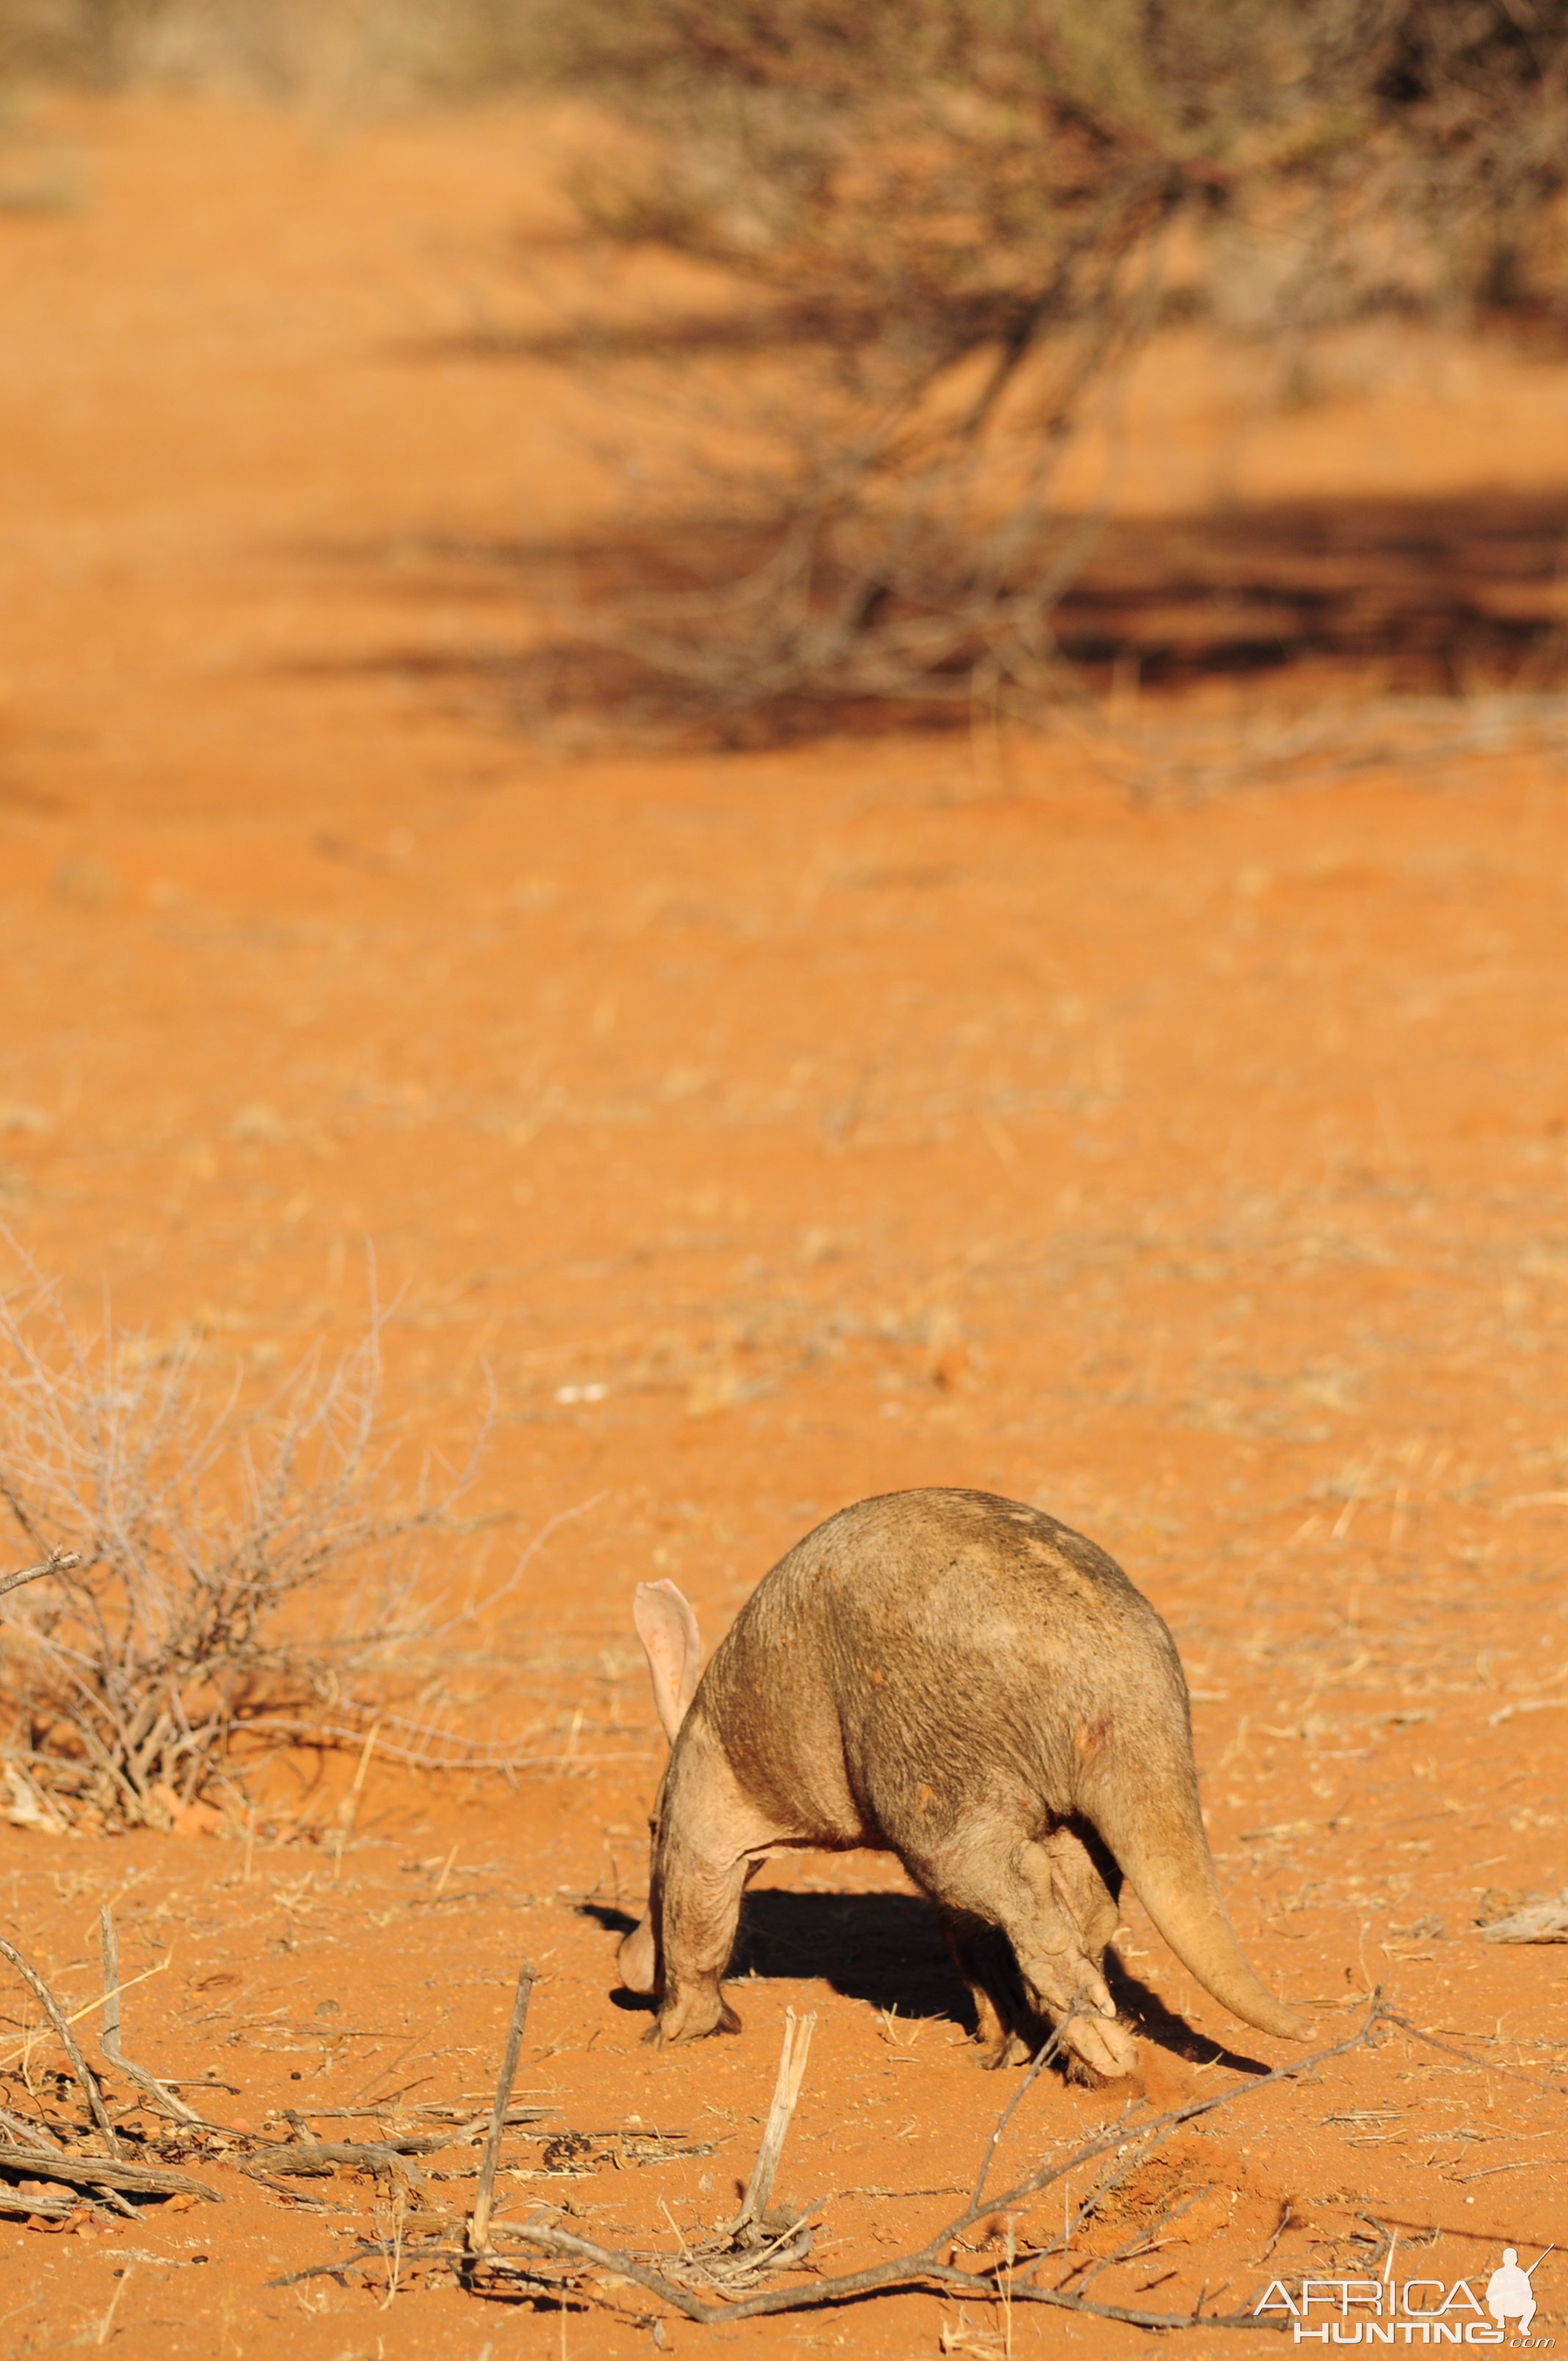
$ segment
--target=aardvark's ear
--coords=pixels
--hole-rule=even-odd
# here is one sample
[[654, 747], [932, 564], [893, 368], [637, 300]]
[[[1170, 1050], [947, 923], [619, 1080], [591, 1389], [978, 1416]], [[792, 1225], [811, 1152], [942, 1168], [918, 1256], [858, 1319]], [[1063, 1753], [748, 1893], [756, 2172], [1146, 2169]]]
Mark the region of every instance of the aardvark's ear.
[[656, 1708], [667, 1738], [672, 1745], [694, 1697], [700, 1673], [700, 1640], [695, 1612], [673, 1581], [665, 1579], [636, 1586], [632, 1620], [648, 1661]]

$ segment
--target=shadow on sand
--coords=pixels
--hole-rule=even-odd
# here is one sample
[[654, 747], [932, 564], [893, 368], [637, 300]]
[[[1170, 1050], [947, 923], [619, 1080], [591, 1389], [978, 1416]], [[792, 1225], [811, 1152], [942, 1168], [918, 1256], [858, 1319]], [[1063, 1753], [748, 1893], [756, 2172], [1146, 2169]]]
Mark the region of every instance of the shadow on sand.
[[[1331, 695], [1466, 699], [1486, 692], [1550, 693], [1568, 685], [1568, 621], [1562, 597], [1568, 555], [1568, 493], [1528, 495], [1497, 490], [1426, 499], [1292, 500], [1177, 517], [1113, 522], [1099, 533], [1053, 612], [1055, 642], [1090, 691], [1179, 688], [1215, 680], [1261, 678]], [[733, 588], [777, 543], [729, 515], [630, 519], [617, 530], [557, 541], [413, 532], [395, 545], [320, 543], [302, 553], [320, 566], [367, 572], [414, 616], [458, 602], [473, 618], [468, 639], [410, 634], [346, 662], [302, 654], [282, 670], [400, 675], [475, 691], [530, 727], [591, 715], [649, 726], [713, 711], [705, 691], [660, 676], [618, 638], [618, 618], [670, 614], [670, 602], [693, 592], [722, 613]], [[969, 720], [968, 707], [890, 697], [860, 705], [795, 695], [725, 722], [725, 743], [765, 742], [821, 730]], [[950, 696], [970, 661], [961, 654], [932, 685]]]
[[[905, 2019], [945, 2019], [972, 2035], [976, 2020], [969, 1994], [947, 1954], [931, 1905], [919, 1896], [886, 1892], [806, 1893], [767, 1889], [748, 1894], [729, 1973], [730, 1984], [749, 1979], [826, 1982], [835, 1993]], [[1249, 2073], [1267, 2071], [1266, 2061], [1215, 2043], [1167, 2006], [1112, 1953], [1107, 1958], [1108, 1979], [1124, 2016], [1150, 2042], [1192, 2063]], [[591, 1901], [581, 1905], [581, 1914], [619, 1938], [638, 1922], [625, 1911]], [[652, 2002], [618, 1988], [610, 1993], [612, 2004], [627, 2012], [652, 2013]], [[743, 2015], [744, 1993], [731, 1993]]]

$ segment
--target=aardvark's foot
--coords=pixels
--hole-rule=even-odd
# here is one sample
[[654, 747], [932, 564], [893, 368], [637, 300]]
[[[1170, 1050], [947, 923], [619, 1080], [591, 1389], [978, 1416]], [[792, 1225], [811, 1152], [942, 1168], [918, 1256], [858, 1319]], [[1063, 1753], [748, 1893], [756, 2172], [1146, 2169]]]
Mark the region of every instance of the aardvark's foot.
[[978, 2062], [986, 2070], [994, 2070], [1012, 2066], [1028, 2063], [1033, 2054], [1025, 2041], [1015, 2032], [1007, 2032], [996, 2040], [982, 2044]]
[[1130, 2029], [1116, 2019], [1080, 2015], [1067, 2027], [1062, 2045], [1062, 2061], [1069, 2080], [1092, 2089], [1135, 2073], [1138, 2061], [1137, 2043]]
[[714, 1996], [665, 2004], [643, 2039], [649, 2046], [662, 2048], [720, 2034], [737, 2034], [741, 2030], [740, 2019], [718, 1993]]

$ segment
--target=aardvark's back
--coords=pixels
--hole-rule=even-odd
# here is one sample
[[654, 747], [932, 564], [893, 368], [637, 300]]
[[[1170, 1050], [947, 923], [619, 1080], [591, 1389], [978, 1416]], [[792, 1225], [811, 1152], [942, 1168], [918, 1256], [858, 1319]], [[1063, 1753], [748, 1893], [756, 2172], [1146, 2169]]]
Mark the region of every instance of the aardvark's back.
[[739, 1741], [751, 1770], [784, 1806], [796, 1782], [817, 1785], [824, 1750], [837, 1759], [863, 1824], [898, 1848], [900, 1828], [913, 1812], [927, 1838], [948, 1828], [992, 1792], [1029, 1792], [1041, 1819], [1078, 1812], [1084, 1776], [1115, 1735], [1118, 1752], [1142, 1752], [1153, 1774], [1167, 1776], [1190, 1757], [1185, 1686], [1171, 1639], [1154, 1609], [1104, 1552], [1037, 1510], [976, 1491], [928, 1488], [869, 1499], [844, 1510], [804, 1538], [760, 1585], [716, 1655], [698, 1697], [717, 1728]]

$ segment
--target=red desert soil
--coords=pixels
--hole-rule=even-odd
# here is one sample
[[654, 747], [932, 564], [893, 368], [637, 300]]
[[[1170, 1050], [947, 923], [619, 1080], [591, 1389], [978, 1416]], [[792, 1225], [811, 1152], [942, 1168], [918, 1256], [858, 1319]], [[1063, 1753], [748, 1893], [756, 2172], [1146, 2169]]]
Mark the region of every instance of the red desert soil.
[[[52, 108], [38, 151], [71, 203], [3, 214], [5, 689], [0, 751], [0, 1193], [13, 1235], [89, 1319], [107, 1285], [119, 1318], [262, 1374], [363, 1324], [366, 1240], [376, 1248], [393, 1408], [444, 1441], [499, 1402], [480, 1490], [491, 1561], [566, 1510], [511, 1603], [437, 1668], [446, 1723], [542, 1758], [512, 1781], [371, 1769], [349, 1848], [181, 1839], [0, 1835], [5, 1928], [76, 2008], [93, 2002], [100, 1903], [122, 1927], [131, 2055], [238, 2087], [206, 2103], [253, 2127], [284, 2106], [341, 2137], [356, 2105], [485, 2103], [521, 1956], [540, 1969], [518, 2091], [564, 2129], [683, 2128], [698, 2153], [619, 2169], [612, 2143], [560, 2169], [521, 2136], [503, 2159], [503, 2211], [549, 2202], [587, 2236], [670, 2250], [732, 2209], [772, 2092], [785, 2009], [819, 2019], [778, 2191], [828, 2201], [814, 2263], [843, 2270], [905, 2250], [957, 2212], [1010, 2080], [979, 2074], [929, 1917], [886, 1859], [805, 1857], [765, 1872], [736, 1982], [742, 2036], [658, 2056], [612, 1997], [616, 1912], [642, 1888], [641, 1826], [663, 1752], [628, 1618], [635, 1581], [674, 1576], [714, 1637], [781, 1550], [838, 1505], [906, 1484], [972, 1484], [1041, 1503], [1111, 1548], [1174, 1626], [1191, 1681], [1205, 1799], [1229, 1906], [1259, 1971], [1338, 2039], [1378, 1983], [1448, 2051], [1399, 2038], [1237, 2104], [1141, 2169], [1047, 2279], [1069, 2280], [1190, 2195], [1145, 2252], [1088, 2290], [1165, 2310], [1245, 2306], [1271, 2278], [1364, 2276], [1398, 2231], [1396, 2271], [1448, 2283], [1568, 2237], [1565, 1952], [1483, 1943], [1479, 1915], [1565, 1883], [1568, 800], [1562, 752], [1541, 746], [1136, 800], [1068, 739], [1014, 741], [1000, 775], [961, 736], [840, 741], [765, 754], [576, 752], [510, 721], [496, 664], [539, 630], [541, 588], [463, 553], [560, 536], [614, 511], [615, 479], [584, 441], [575, 382], [474, 329], [539, 308], [574, 266], [524, 111], [353, 129], [197, 104]], [[0, 2222], [0, 2335], [11, 2354], [99, 2345], [126, 2356], [631, 2355], [649, 2351], [653, 2304], [504, 2310], [382, 2262], [279, 2288], [370, 2227], [366, 2184], [299, 2181], [295, 2204], [215, 2160], [200, 2169], [224, 2199], [62, 2236]], [[1562, 366], [1455, 349], [1278, 416], [1179, 341], [1143, 381], [1133, 510], [1336, 494], [1561, 500], [1568, 472]], [[1133, 2327], [994, 2301], [911, 2296], [718, 2332], [667, 2319], [663, 2348], [917, 2355], [1142, 2348]], [[1128, 1908], [1130, 1968], [1199, 2034], [1271, 2064], [1284, 2049], [1230, 2024]], [[1123, 2105], [1041, 2078], [1013, 2118], [997, 2169], [1008, 2179]], [[1151, 2095], [1202, 2093], [1233, 2070], [1205, 2041], [1148, 2049]], [[346, 1763], [274, 1764], [271, 1792], [327, 1817]], [[1538, 2273], [1538, 2333], [1568, 2318], [1568, 2255]], [[473, 2147], [434, 2157], [441, 2202], [465, 2205]], [[1059, 2231], [1059, 2189], [1015, 2235]]]

